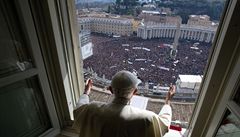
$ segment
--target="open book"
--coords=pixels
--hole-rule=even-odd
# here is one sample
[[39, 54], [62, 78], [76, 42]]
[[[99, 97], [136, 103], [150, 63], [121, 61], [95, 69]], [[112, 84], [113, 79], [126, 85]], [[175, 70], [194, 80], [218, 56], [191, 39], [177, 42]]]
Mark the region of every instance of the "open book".
[[[148, 98], [146, 97], [134, 95], [130, 101], [130, 105], [134, 107], [142, 109], [146, 109], [148, 102]], [[113, 95], [109, 98], [112, 98], [109, 100], [113, 100], [114, 96]]]
[[142, 96], [138, 96], [134, 95], [131, 100], [130, 103], [131, 106], [142, 109], [146, 109], [148, 102], [148, 98]]

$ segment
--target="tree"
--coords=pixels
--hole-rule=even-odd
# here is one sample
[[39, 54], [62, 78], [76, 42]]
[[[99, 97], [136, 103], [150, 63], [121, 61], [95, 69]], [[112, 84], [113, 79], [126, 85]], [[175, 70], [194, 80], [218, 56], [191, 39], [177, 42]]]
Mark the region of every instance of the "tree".
[[114, 7], [114, 13], [120, 14], [120, 15], [124, 14], [133, 15], [135, 12], [135, 6], [137, 5], [137, 1], [135, 0], [116, 0], [116, 5]]
[[124, 5], [127, 6], [136, 6], [137, 5], [137, 1], [135, 0], [123, 0]]
[[121, 0], [116, 0], [116, 5], [120, 5], [121, 4]]

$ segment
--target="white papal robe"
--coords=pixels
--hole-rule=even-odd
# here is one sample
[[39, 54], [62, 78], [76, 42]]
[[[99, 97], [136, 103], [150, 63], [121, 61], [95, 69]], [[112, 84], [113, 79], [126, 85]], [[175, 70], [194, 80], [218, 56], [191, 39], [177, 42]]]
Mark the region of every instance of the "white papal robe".
[[161, 137], [167, 132], [171, 122], [172, 112], [172, 108], [168, 105], [164, 105], [158, 115], [150, 111], [140, 109], [130, 106], [128, 102], [124, 100], [116, 99], [109, 103], [93, 102], [89, 103], [89, 99], [88, 95], [83, 94], [80, 98], [77, 107], [74, 111], [74, 118], [75, 118], [73, 126], [74, 129], [78, 130], [79, 134], [79, 137]]

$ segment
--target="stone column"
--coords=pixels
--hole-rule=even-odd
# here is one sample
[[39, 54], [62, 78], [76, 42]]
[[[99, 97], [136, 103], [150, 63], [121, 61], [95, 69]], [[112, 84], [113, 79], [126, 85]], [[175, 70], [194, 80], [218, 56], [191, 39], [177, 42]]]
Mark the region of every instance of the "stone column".
[[201, 31], [200, 38], [199, 42], [200, 40], [201, 42], [204, 41], [204, 36], [205, 32]]

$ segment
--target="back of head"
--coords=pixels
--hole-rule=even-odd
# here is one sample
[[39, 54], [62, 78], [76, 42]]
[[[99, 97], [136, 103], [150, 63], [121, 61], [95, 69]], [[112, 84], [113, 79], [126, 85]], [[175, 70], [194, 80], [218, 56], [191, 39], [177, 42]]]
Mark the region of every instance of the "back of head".
[[127, 71], [124, 70], [120, 71], [114, 75], [112, 79], [111, 86], [116, 97], [128, 98], [129, 99], [131, 94], [136, 87], [137, 89], [138, 84], [141, 83], [141, 80], [138, 79], [137, 76], [132, 73], [128, 71]]

